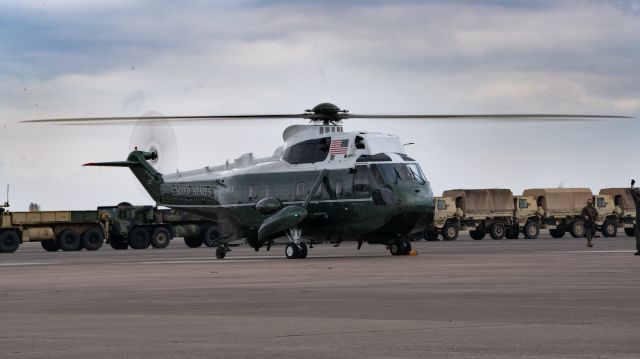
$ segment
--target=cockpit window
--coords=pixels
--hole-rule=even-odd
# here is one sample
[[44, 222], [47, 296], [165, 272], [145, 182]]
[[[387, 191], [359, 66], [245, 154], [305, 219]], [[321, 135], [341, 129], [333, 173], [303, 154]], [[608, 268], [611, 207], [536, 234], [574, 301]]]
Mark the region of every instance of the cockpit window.
[[406, 164], [397, 163], [393, 164], [371, 164], [372, 177], [377, 184], [388, 183], [396, 183], [399, 181], [405, 181], [416, 182], [422, 184], [426, 184], [426, 179], [418, 164]]
[[285, 149], [283, 155], [283, 160], [289, 163], [294, 164], [313, 163], [323, 161], [326, 159], [329, 152], [330, 144], [330, 137], [323, 137], [323, 138], [307, 140], [293, 145]]

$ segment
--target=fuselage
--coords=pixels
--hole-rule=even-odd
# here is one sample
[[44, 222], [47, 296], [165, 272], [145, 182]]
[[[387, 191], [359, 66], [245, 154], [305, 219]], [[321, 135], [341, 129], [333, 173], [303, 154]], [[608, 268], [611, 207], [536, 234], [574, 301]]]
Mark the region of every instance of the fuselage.
[[[433, 195], [429, 183], [417, 162], [407, 156], [397, 136], [372, 133], [343, 133], [341, 126], [290, 126], [284, 133], [285, 147], [269, 159], [240, 161], [236, 164], [213, 167], [166, 176], [160, 187], [158, 204], [204, 215], [229, 224], [228, 234], [246, 238], [253, 245], [257, 247], [258, 229], [267, 217], [256, 210], [255, 204], [263, 198], [276, 198], [285, 206], [302, 204], [311, 195], [307, 210], [310, 215], [299, 225], [305, 234], [315, 236], [341, 236], [362, 238], [370, 243], [385, 243], [397, 237], [424, 230], [433, 217]], [[318, 189], [310, 193], [323, 169], [325, 174]]]

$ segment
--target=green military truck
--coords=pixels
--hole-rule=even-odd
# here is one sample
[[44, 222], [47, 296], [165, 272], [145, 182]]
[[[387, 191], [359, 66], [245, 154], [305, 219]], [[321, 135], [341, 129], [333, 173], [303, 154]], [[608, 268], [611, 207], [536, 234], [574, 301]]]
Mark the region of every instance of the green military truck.
[[48, 251], [56, 251], [61, 249], [65, 251], [75, 251], [83, 249], [94, 250], [101, 248], [109, 232], [109, 216], [97, 211], [49, 211], [27, 212], [9, 212], [0, 207], [0, 253], [11, 253], [16, 251], [23, 242], [40, 242], [43, 248]]
[[113, 206], [104, 206], [98, 207], [98, 211], [109, 214], [111, 234], [108, 241], [112, 249], [123, 250], [130, 247], [134, 249], [144, 249], [150, 246], [161, 249], [166, 248], [174, 237], [183, 237], [186, 245], [192, 248], [200, 247], [204, 244], [208, 246], [214, 246], [221, 239], [216, 223], [210, 219], [180, 211], [168, 209], [160, 209], [149, 205], [135, 206], [125, 202]]
[[432, 228], [426, 231], [425, 235], [428, 240], [436, 240], [440, 234], [446, 240], [456, 240], [459, 231], [468, 230], [473, 239], [480, 240], [488, 233], [493, 239], [503, 239], [507, 233], [507, 229], [513, 227], [514, 202], [511, 190], [507, 189], [457, 189], [444, 191], [442, 197], [435, 197], [435, 212]]

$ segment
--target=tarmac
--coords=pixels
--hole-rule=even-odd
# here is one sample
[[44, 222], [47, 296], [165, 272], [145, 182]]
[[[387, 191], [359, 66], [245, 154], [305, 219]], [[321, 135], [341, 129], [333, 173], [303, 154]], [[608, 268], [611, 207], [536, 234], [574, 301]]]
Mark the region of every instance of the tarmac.
[[316, 245], [306, 259], [286, 260], [283, 245], [257, 253], [247, 247], [235, 247], [224, 260], [216, 260], [212, 248], [189, 249], [178, 239], [165, 250], [110, 250], [47, 253], [36, 242], [23, 245], [15, 254], [0, 254], [0, 358], [433, 358], [640, 358], [640, 257], [633, 256], [635, 241], [630, 237], [596, 238], [594, 248], [587, 248], [585, 239], [552, 239], [545, 235], [540, 240], [469, 240], [466, 236], [455, 242], [413, 242], [418, 256], [392, 257], [383, 246], [365, 246], [358, 252], [355, 243], [344, 243], [339, 247]]

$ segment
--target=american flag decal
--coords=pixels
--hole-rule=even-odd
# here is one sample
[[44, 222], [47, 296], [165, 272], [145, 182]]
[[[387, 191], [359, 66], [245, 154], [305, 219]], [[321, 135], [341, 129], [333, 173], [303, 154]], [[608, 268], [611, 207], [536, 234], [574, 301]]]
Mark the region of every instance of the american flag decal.
[[330, 153], [331, 155], [340, 154], [346, 155], [347, 153], [349, 139], [343, 139], [341, 140], [332, 140], [331, 142], [330, 149]]

